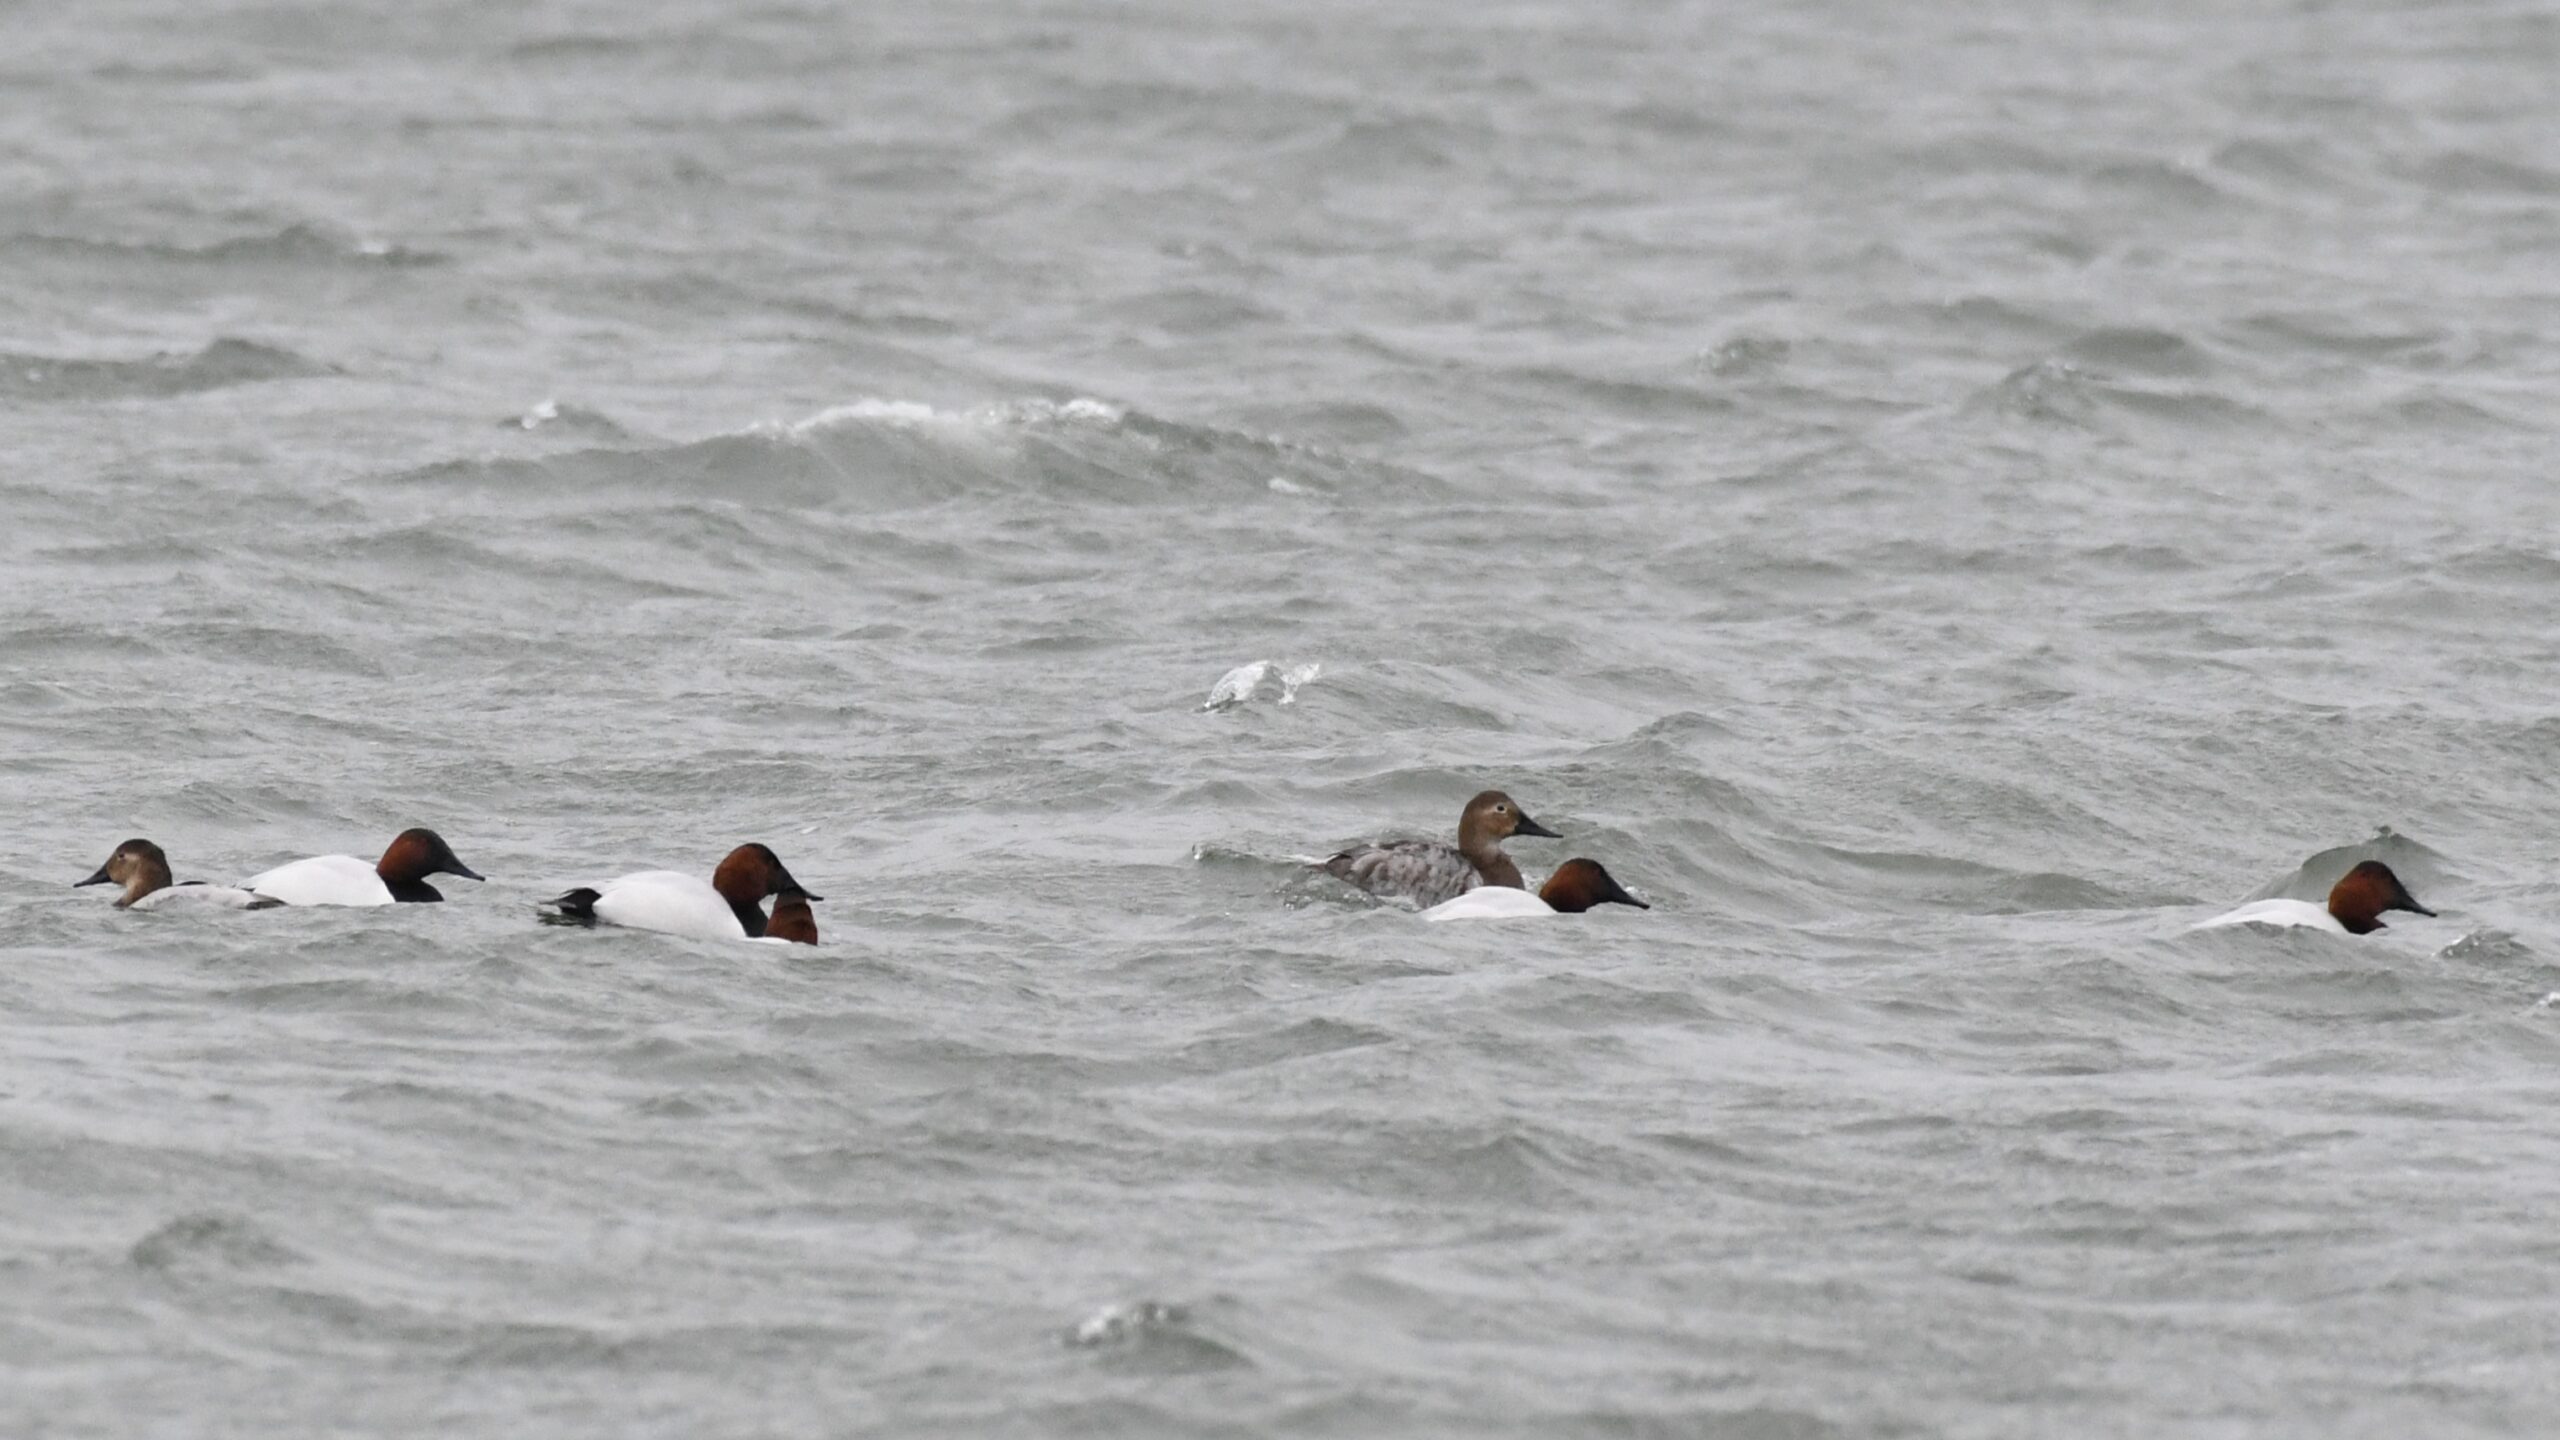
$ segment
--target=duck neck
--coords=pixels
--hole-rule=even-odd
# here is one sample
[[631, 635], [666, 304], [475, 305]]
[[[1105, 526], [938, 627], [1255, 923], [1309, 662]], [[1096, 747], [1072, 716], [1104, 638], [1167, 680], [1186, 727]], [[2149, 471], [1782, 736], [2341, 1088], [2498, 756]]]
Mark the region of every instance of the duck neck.
[[1521, 889], [1525, 888], [1521, 872], [1496, 840], [1481, 840], [1461, 851], [1474, 867], [1485, 885]]
[[146, 862], [139, 863], [116, 903], [117, 908], [128, 908], [148, 895], [172, 886], [171, 872], [164, 863]]
[[764, 936], [766, 929], [766, 917], [758, 902], [728, 899], [729, 906], [750, 939]]

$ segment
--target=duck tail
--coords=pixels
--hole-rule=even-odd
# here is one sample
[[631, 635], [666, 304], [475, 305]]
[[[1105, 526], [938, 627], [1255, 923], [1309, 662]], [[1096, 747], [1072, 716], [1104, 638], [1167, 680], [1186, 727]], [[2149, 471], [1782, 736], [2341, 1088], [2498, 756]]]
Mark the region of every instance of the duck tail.
[[555, 917], [545, 917], [573, 923], [594, 924], [594, 907], [601, 897], [601, 891], [581, 886], [544, 903], [558, 912]]

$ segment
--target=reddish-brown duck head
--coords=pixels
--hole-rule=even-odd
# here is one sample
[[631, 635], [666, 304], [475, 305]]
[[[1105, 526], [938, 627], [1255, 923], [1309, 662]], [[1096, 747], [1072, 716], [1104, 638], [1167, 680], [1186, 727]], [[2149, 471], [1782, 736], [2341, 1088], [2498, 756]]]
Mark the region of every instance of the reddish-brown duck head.
[[2349, 933], [2362, 935], [2385, 927], [2379, 917], [2384, 911], [2399, 910], [2432, 917], [2437, 913], [2416, 901], [2393, 871], [2385, 863], [2371, 859], [2358, 864], [2336, 883], [2328, 898], [2327, 909]]
[[787, 889], [800, 891], [808, 900], [815, 901], [824, 898], [807, 891], [797, 882], [771, 849], [759, 842], [737, 846], [718, 864], [712, 880], [713, 887], [733, 905], [758, 906], [766, 897], [780, 894]]
[[1582, 913], [1602, 903], [1614, 903], [1649, 909], [1649, 905], [1626, 891], [1598, 862], [1585, 858], [1576, 858], [1561, 864], [1540, 889], [1539, 896], [1558, 913]]

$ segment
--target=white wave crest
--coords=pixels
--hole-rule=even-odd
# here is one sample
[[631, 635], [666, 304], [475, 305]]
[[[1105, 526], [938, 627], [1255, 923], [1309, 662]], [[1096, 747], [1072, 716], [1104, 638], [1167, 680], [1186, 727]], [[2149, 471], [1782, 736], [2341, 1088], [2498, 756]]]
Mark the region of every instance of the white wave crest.
[[959, 409], [944, 409], [920, 401], [867, 397], [849, 403], [830, 407], [798, 421], [756, 426], [757, 431], [799, 437], [854, 426], [918, 429], [987, 430], [1020, 428], [1051, 424], [1112, 425], [1126, 418], [1126, 409], [1098, 399], [1079, 397], [1061, 402], [1035, 399], [991, 403]]
[[1200, 708], [1203, 712], [1231, 709], [1259, 698], [1276, 675], [1279, 688], [1277, 702], [1282, 705], [1293, 704], [1299, 690], [1322, 674], [1321, 662], [1309, 662], [1292, 666], [1284, 670], [1275, 662], [1267, 659], [1253, 661], [1234, 667], [1219, 679]]

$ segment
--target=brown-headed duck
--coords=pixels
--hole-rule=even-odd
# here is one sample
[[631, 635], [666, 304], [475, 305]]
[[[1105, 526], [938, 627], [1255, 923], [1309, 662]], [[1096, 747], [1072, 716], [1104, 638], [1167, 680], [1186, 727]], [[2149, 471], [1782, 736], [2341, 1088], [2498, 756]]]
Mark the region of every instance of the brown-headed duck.
[[124, 841], [89, 878], [74, 883], [74, 887], [113, 883], [123, 887], [114, 907], [147, 911], [184, 905], [239, 909], [276, 908], [285, 902], [246, 889], [191, 882], [176, 885], [163, 848], [146, 839], [137, 838]]
[[412, 828], [399, 833], [374, 864], [349, 855], [328, 855], [291, 862], [264, 872], [244, 882], [244, 888], [291, 906], [376, 906], [402, 902], [437, 902], [444, 898], [425, 878], [438, 872], [478, 881], [485, 879], [458, 859], [444, 840], [432, 829]]
[[2279, 927], [2304, 927], [2360, 936], [2386, 927], [2379, 917], [2384, 911], [2399, 910], [2432, 917], [2437, 913], [2417, 902], [2390, 867], [2379, 860], [2366, 860], [2356, 865], [2332, 887], [2325, 906], [2295, 899], [2266, 899], [2253, 902], [2189, 928], [2197, 930], [2251, 924]]
[[1559, 838], [1556, 833], [1537, 823], [1502, 791], [1486, 790], [1469, 801], [1462, 812], [1456, 847], [1438, 841], [1404, 840], [1358, 846], [1331, 856], [1320, 866], [1329, 873], [1372, 894], [1387, 898], [1405, 898], [1426, 909], [1481, 886], [1523, 889], [1522, 874], [1501, 847], [1503, 840], [1514, 835]]
[[[736, 847], [718, 864], [710, 882], [681, 872], [662, 870], [634, 872], [597, 886], [572, 889], [548, 903], [564, 921], [601, 924], [707, 939], [748, 939], [768, 936], [772, 924], [760, 906], [767, 896], [796, 896], [799, 916], [807, 921], [808, 943], [815, 943], [814, 919], [808, 916], [807, 902], [823, 899], [799, 885], [769, 847], [753, 842]], [[784, 918], [792, 907], [789, 901], [776, 906], [776, 919]]]

